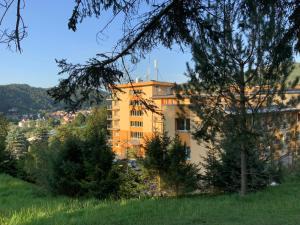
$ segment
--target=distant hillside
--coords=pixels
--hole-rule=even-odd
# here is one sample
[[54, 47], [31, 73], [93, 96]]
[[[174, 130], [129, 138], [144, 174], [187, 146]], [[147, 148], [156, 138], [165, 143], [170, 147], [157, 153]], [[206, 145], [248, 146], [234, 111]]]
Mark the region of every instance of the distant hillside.
[[45, 110], [50, 111], [64, 108], [63, 107], [63, 104], [54, 104], [54, 102], [47, 93], [47, 89], [41, 88], [37, 88], [24, 84], [12, 84], [8, 85], [0, 85], [0, 112], [7, 114], [12, 111], [16, 112], [20, 114], [33, 113], [37, 113], [38, 111]]
[[[53, 100], [47, 93], [48, 89], [44, 88], [40, 88], [32, 87], [26, 84], [11, 84], [9, 85], [0, 85], [0, 113], [7, 114], [5, 115], [10, 115], [14, 113], [19, 115], [26, 114], [36, 114], [41, 111], [51, 111], [60, 110], [65, 108], [63, 103], [55, 104]], [[82, 108], [86, 108], [91, 105], [88, 103], [84, 103]], [[108, 93], [103, 92], [104, 97]], [[101, 103], [106, 105], [106, 102]]]

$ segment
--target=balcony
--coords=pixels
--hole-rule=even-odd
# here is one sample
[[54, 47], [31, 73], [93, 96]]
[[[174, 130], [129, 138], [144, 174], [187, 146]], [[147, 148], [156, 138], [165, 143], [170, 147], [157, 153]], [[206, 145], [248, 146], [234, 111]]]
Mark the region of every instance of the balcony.
[[115, 120], [120, 120], [120, 119], [119, 115], [114, 115], [112, 119]]
[[109, 105], [107, 105], [107, 110], [119, 110], [120, 108], [120, 106], [118, 105], [113, 105], [115, 106]]
[[119, 130], [120, 129], [119, 126], [113, 126], [110, 124], [108, 125], [107, 126], [107, 130]]
[[134, 138], [133, 138], [128, 142], [132, 145], [141, 145], [141, 143], [140, 139]]
[[120, 117], [117, 115], [111, 116], [113, 115], [108, 115], [107, 118], [107, 120], [120, 120]]
[[118, 105], [114, 105], [112, 108], [112, 110], [119, 110], [120, 108], [120, 106]]
[[116, 93], [110, 93], [110, 94], [106, 96], [106, 101], [117, 101], [118, 99], [118, 95], [117, 97]]

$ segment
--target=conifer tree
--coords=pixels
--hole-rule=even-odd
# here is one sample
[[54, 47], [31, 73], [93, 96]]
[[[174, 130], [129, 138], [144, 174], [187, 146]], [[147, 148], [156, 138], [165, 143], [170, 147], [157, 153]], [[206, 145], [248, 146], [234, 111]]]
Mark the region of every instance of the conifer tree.
[[5, 172], [7, 171], [7, 167], [9, 160], [9, 156], [7, 151], [5, 150], [6, 146], [5, 141], [8, 131], [8, 122], [1, 114], [0, 116], [0, 172]]
[[168, 148], [171, 142], [170, 138], [169, 138], [165, 132], [163, 135], [157, 134], [159, 133], [154, 133], [153, 137], [146, 140], [145, 149], [145, 155], [146, 153], [145, 160], [145, 165], [150, 169], [154, 170], [158, 172], [160, 176], [162, 176], [164, 172], [165, 172], [169, 165], [168, 156]]
[[167, 183], [174, 189], [176, 196], [180, 195], [187, 192], [193, 191], [198, 188], [199, 170], [197, 166], [187, 161], [188, 155], [186, 144], [183, 144], [180, 139], [179, 136], [175, 136], [168, 151], [168, 156], [169, 166], [167, 169], [166, 175]]
[[1, 149], [0, 151], [5, 149], [5, 139], [7, 135], [8, 131], [8, 122], [1, 114], [0, 116], [0, 149]]
[[[237, 176], [240, 180], [240, 194], [244, 197], [249, 186], [250, 172], [248, 165], [252, 154], [260, 154], [252, 151], [257, 150], [260, 143], [259, 132], [255, 124], [259, 124], [258, 120], [265, 118], [258, 116], [262, 113], [280, 110], [284, 104], [284, 90], [287, 84], [287, 79], [293, 65], [293, 54], [292, 39], [287, 38], [282, 42], [282, 38], [286, 35], [289, 22], [284, 13], [280, 9], [284, 9], [285, 5], [282, 1], [269, 1], [263, 3], [259, 1], [244, 1], [218, 0], [211, 3], [210, 9], [205, 16], [205, 20], [218, 35], [214, 37], [210, 35], [201, 34], [195, 40], [193, 47], [193, 57], [195, 64], [195, 69], [188, 68], [189, 83], [182, 87], [191, 100], [191, 109], [203, 120], [196, 128], [195, 137], [207, 141], [221, 151], [234, 151], [233, 155], [237, 157], [239, 161], [237, 165], [239, 169]], [[296, 82], [288, 84], [294, 86]]]
[[35, 132], [35, 134], [37, 141], [43, 143], [47, 143], [49, 138], [49, 132], [47, 128], [45, 127], [39, 127]]
[[145, 166], [152, 171], [157, 175], [158, 190], [160, 191], [161, 189], [161, 180], [169, 166], [168, 155], [168, 146], [170, 145], [171, 141], [165, 132], [163, 135], [161, 135], [155, 132], [153, 136], [150, 138], [146, 140], [145, 147]]
[[16, 160], [20, 159], [27, 153], [28, 149], [28, 142], [24, 134], [21, 130], [17, 128], [13, 128], [13, 129], [9, 131], [6, 140], [6, 149], [9, 151], [13, 158], [18, 159]]
[[195, 190], [198, 186], [199, 176], [198, 178], [199, 172], [198, 166], [187, 161], [187, 156], [186, 145], [181, 142], [179, 137], [176, 135], [174, 139], [170, 140], [166, 133], [161, 135], [156, 133], [153, 137], [147, 140], [145, 150], [146, 153], [145, 162], [146, 167], [152, 170], [158, 174], [159, 191], [160, 187], [161, 180], [169, 187], [175, 192], [176, 196]]

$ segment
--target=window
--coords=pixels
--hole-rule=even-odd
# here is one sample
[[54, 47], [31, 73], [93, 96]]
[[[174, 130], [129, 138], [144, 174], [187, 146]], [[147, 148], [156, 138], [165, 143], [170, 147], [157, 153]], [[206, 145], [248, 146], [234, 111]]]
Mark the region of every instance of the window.
[[141, 106], [142, 104], [142, 102], [138, 100], [130, 100], [130, 105], [135, 106]]
[[143, 136], [143, 132], [132, 132], [130, 133], [131, 135], [130, 134], [131, 138], [136, 139], [142, 138]]
[[178, 118], [176, 118], [175, 121], [175, 129], [181, 131], [186, 131], [190, 130], [190, 119]]
[[143, 116], [143, 111], [141, 110], [131, 110], [130, 113], [131, 116]]
[[135, 90], [130, 90], [129, 93], [130, 95], [141, 94], [143, 93], [141, 89], [137, 89]]
[[162, 104], [165, 105], [174, 105], [178, 104], [178, 100], [174, 99], [162, 99]]
[[143, 126], [143, 122], [141, 121], [130, 121], [130, 126], [133, 127], [142, 127]]

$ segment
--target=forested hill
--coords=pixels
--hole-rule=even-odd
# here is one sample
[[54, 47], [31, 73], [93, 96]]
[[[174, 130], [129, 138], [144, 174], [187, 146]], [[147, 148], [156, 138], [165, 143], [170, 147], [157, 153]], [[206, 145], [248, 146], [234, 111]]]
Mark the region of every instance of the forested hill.
[[47, 89], [43, 88], [38, 88], [32, 87], [26, 84], [11, 84], [9, 85], [0, 85], [0, 112], [6, 114], [12, 111], [16, 111], [21, 114], [32, 113], [36, 113], [41, 110], [45, 110], [50, 111], [64, 108], [63, 107], [63, 104], [54, 104], [54, 102], [47, 93]]

